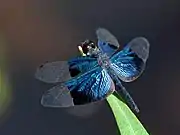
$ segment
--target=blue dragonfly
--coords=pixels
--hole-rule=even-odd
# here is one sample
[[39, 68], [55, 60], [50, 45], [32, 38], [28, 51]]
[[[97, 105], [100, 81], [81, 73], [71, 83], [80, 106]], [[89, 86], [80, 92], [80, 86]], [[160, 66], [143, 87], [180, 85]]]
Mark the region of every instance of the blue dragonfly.
[[[83, 56], [73, 58], [68, 61], [63, 61], [48, 63], [44, 64], [38, 68], [36, 74], [36, 78], [42, 81], [49, 83], [60, 83], [51, 89], [44, 93], [41, 100], [41, 104], [46, 107], [67, 107], [75, 105], [72, 98], [73, 92], [79, 95], [74, 98], [78, 99], [85, 98], [87, 103], [98, 101], [105, 99], [109, 94], [111, 94], [117, 90], [123, 97], [127, 102], [131, 108], [138, 112], [140, 111], [130, 95], [122, 85], [121, 81], [125, 82], [129, 82], [133, 81], [139, 77], [143, 71], [147, 60], [149, 55], [149, 43], [146, 38], [140, 37], [136, 38], [131, 41], [121, 50], [117, 39], [107, 30], [103, 28], [96, 29], [97, 40], [98, 39], [97, 45], [91, 41], [86, 40], [78, 47]], [[71, 75], [74, 71], [78, 71], [75, 75]]]

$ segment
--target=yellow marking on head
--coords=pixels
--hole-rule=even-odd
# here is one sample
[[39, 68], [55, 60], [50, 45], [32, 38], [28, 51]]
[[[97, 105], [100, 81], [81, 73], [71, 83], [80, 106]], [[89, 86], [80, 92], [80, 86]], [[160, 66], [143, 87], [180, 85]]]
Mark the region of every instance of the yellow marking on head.
[[86, 56], [86, 54], [84, 54], [81, 46], [78, 46], [78, 49], [82, 56]]

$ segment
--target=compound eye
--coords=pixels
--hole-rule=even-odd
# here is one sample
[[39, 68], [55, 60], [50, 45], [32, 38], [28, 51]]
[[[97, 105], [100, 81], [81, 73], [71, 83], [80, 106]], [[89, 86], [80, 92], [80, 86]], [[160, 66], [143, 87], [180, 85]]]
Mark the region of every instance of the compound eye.
[[91, 49], [93, 47], [89, 45], [88, 44], [87, 49]]
[[93, 43], [90, 44], [90, 45], [92, 48], [96, 48], [95, 44]]

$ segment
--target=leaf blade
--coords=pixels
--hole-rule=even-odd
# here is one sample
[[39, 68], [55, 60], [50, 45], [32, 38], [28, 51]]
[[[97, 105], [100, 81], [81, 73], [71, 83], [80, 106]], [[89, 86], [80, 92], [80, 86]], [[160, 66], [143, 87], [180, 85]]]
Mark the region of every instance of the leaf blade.
[[110, 106], [111, 109], [114, 115], [119, 131], [121, 134], [122, 135], [149, 135], [145, 128], [143, 126], [137, 118], [128, 107], [123, 101], [119, 99], [118, 95], [116, 95], [114, 93], [107, 97], [107, 101]]

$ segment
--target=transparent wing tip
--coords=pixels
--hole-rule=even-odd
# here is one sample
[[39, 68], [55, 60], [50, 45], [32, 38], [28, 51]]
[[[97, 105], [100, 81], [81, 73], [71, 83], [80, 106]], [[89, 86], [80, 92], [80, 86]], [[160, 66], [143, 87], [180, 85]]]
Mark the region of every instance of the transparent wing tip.
[[111, 35], [111, 34], [107, 29], [99, 27], [99, 28], [96, 29], [96, 34], [99, 40], [99, 38], [102, 38], [102, 35], [106, 34]]
[[106, 29], [104, 28], [99, 27], [99, 28], [96, 29], [96, 33], [98, 40], [102, 40], [104, 42], [110, 43], [112, 45], [118, 48], [120, 46], [117, 39], [116, 38], [113, 34]]
[[41, 81], [43, 81], [43, 70], [46, 63], [44, 63], [39, 66], [37, 67], [34, 77], [35, 75], [35, 78]]
[[69, 107], [74, 106], [73, 100], [69, 92], [69, 91], [65, 85], [59, 84], [61, 85], [58, 85], [52, 88], [44, 93], [41, 99], [41, 105], [45, 107]]
[[58, 82], [55, 80], [57, 80], [56, 78], [58, 75], [54, 73], [53, 64], [54, 63], [56, 62], [50, 62], [52, 63], [46, 62], [37, 67], [35, 74], [35, 78], [43, 82], [48, 83], [54, 83]]
[[110, 33], [109, 32], [107, 29], [100, 27], [96, 29], [96, 32], [97, 34], [102, 32], [106, 33]]
[[68, 63], [65, 61], [57, 61], [55, 62], [48, 62], [44, 63], [36, 69], [35, 78], [43, 82], [48, 83], [54, 83], [67, 81], [70, 78], [69, 67]]
[[135, 38], [129, 42], [128, 46], [141, 58], [144, 62], [146, 62], [149, 56], [149, 52], [150, 46], [149, 42], [146, 38], [142, 37], [137, 37]]

